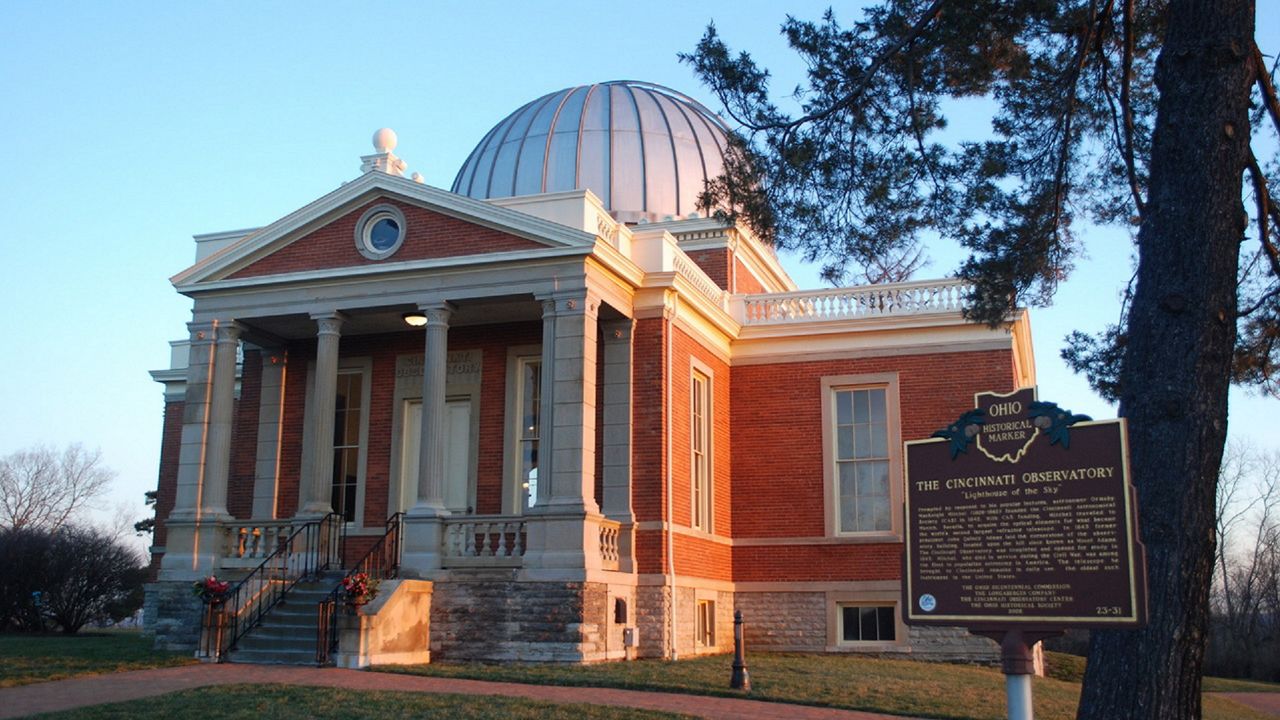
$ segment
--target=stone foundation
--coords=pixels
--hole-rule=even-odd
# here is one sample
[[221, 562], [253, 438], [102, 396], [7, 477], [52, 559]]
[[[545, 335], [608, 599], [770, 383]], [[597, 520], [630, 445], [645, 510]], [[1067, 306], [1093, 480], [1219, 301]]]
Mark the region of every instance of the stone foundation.
[[433, 659], [455, 661], [588, 662], [607, 659], [609, 655], [609, 625], [612, 620], [608, 586], [601, 583], [567, 582], [519, 582], [508, 571], [466, 573], [456, 572], [449, 578], [436, 581], [431, 606], [431, 651]]
[[647, 585], [636, 588], [636, 606], [633, 613], [633, 623], [639, 635], [638, 657], [647, 658], [655, 658], [666, 657], [669, 652], [668, 626], [667, 622], [669, 591], [667, 586]]
[[735, 604], [744, 615], [744, 640], [749, 650], [821, 652], [827, 648], [827, 600], [824, 592], [740, 592], [735, 594]]
[[204, 605], [192, 592], [191, 583], [186, 581], [172, 582], [158, 582], [147, 584], [144, 589], [144, 608], [143, 612], [144, 632], [154, 637], [154, 649], [183, 652], [196, 652], [199, 643]]
[[978, 663], [983, 664], [998, 664], [1000, 660], [1000, 650], [998, 645], [990, 639], [970, 634], [965, 628], [955, 627], [935, 627], [915, 626], [908, 629], [912, 655], [916, 659], [933, 661]]

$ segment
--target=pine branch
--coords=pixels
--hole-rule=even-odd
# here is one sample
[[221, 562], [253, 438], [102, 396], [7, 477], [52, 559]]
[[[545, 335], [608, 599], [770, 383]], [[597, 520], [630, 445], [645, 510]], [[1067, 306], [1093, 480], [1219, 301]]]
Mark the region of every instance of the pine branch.
[[870, 88], [872, 81], [884, 65], [925, 34], [926, 29], [940, 16], [946, 0], [936, 0], [901, 39], [878, 56], [868, 67], [858, 85], [827, 107], [810, 113], [790, 121], [760, 124], [744, 123], [744, 125], [754, 131], [783, 130], [783, 136], [781, 146], [785, 146], [793, 130], [808, 123], [821, 121], [840, 111], [852, 106]]
[[1265, 60], [1255, 42], [1254, 49], [1254, 62], [1257, 84], [1262, 94], [1265, 106], [1278, 132], [1280, 132], [1280, 100], [1270, 74], [1266, 69]]
[[1133, 143], [1134, 123], [1130, 97], [1134, 48], [1133, 25], [1134, 0], [1126, 0], [1123, 11], [1122, 30], [1123, 42], [1122, 71], [1120, 93], [1120, 102], [1124, 128], [1123, 153], [1130, 187], [1138, 214], [1140, 218], [1145, 214], [1145, 202], [1141, 195], [1136, 174]]

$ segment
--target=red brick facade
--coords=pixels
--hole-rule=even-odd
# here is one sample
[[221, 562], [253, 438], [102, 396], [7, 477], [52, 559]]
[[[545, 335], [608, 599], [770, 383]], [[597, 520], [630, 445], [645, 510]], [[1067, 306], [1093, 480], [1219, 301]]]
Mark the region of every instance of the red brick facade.
[[394, 205], [404, 214], [407, 224], [403, 244], [395, 255], [395, 261], [402, 261], [545, 248], [543, 244], [496, 230], [483, 227], [393, 199], [379, 198], [360, 207], [233, 273], [231, 278], [245, 278], [308, 270], [372, 265], [378, 262], [366, 258], [358, 252], [355, 242], [356, 225], [364, 212], [375, 205], [386, 204]]

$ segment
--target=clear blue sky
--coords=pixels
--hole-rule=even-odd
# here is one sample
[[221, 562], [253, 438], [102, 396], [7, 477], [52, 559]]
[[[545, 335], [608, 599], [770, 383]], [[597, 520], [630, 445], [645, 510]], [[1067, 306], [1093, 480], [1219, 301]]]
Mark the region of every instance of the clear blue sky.
[[[264, 225], [355, 177], [374, 130], [387, 125], [399, 133], [398, 154], [433, 185], [447, 188], [469, 151], [492, 125], [524, 102], [561, 87], [611, 79], [639, 79], [667, 85], [717, 106], [675, 54], [692, 48], [711, 19], [734, 48], [747, 48], [777, 74], [776, 89], [789, 89], [801, 79], [801, 68], [776, 32], [785, 12], [816, 18], [829, 3], [494, 3], [472, 2], [354, 3], [1, 3], [0, 8], [0, 303], [0, 376], [5, 378], [0, 414], [0, 455], [38, 443], [98, 446], [120, 477], [110, 503], [128, 502], [143, 516], [142, 493], [156, 486], [163, 395], [146, 371], [168, 367], [168, 340], [183, 338], [190, 305], [166, 279], [194, 260], [193, 234]], [[1130, 245], [1122, 231], [1088, 232], [1090, 259], [1082, 260], [1051, 308], [1032, 311], [1041, 397], [1101, 418], [1115, 415], [1057, 360], [1063, 336], [1073, 328], [1095, 329], [1115, 319], [1117, 293], [1128, 277]], [[1233, 393], [1231, 432], [1272, 448], [1280, 445], [1270, 428], [1280, 403]], [[1280, 51], [1280, 19], [1262, 14], [1259, 29], [1264, 52]], [[945, 251], [920, 277], [949, 275], [958, 259]], [[787, 262], [802, 287], [817, 287], [815, 270]], [[840, 16], [852, 19], [852, 6], [837, 6]]]

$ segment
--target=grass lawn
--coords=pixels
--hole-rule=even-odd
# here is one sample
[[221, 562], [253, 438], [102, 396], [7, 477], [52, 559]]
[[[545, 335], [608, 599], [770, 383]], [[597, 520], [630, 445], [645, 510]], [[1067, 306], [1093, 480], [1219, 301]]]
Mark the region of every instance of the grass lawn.
[[[1083, 678], [1085, 666], [1085, 658], [1068, 654], [1053, 652], [1046, 652], [1046, 675], [1057, 679], [1078, 682]], [[1203, 692], [1280, 692], [1280, 684], [1256, 681], [1211, 677], [1203, 677], [1202, 688]]]
[[78, 675], [96, 674], [189, 664], [197, 662], [191, 655], [154, 651], [151, 646], [151, 639], [136, 631], [98, 631], [69, 636], [59, 635], [0, 634], [0, 688], [66, 678]]
[[[1006, 719], [1004, 679], [997, 669], [840, 655], [759, 654], [748, 657], [753, 699], [835, 707], [905, 715], [966, 720], [1002, 720]], [[546, 684], [613, 687], [741, 697], [727, 688], [732, 656], [712, 656], [673, 662], [654, 660], [584, 666], [443, 664], [375, 668], [388, 672]], [[1079, 683], [1039, 677], [1034, 682], [1035, 716], [1040, 720], [1074, 720], [1079, 693]], [[1206, 697], [1205, 720], [1259, 720], [1268, 717], [1224, 698]]]
[[1280, 684], [1266, 682], [1210, 677], [1204, 677], [1202, 688], [1206, 692], [1266, 692], [1271, 693], [1280, 692]]
[[327, 718], [382, 720], [399, 717], [445, 717], [454, 720], [671, 720], [688, 716], [641, 710], [574, 704], [558, 704], [515, 698], [371, 691], [277, 685], [232, 685], [183, 691], [158, 697], [35, 716], [43, 719], [78, 720], [134, 720], [140, 717], [198, 717], [202, 720], [219, 720], [225, 718], [269, 718], [276, 720]]

